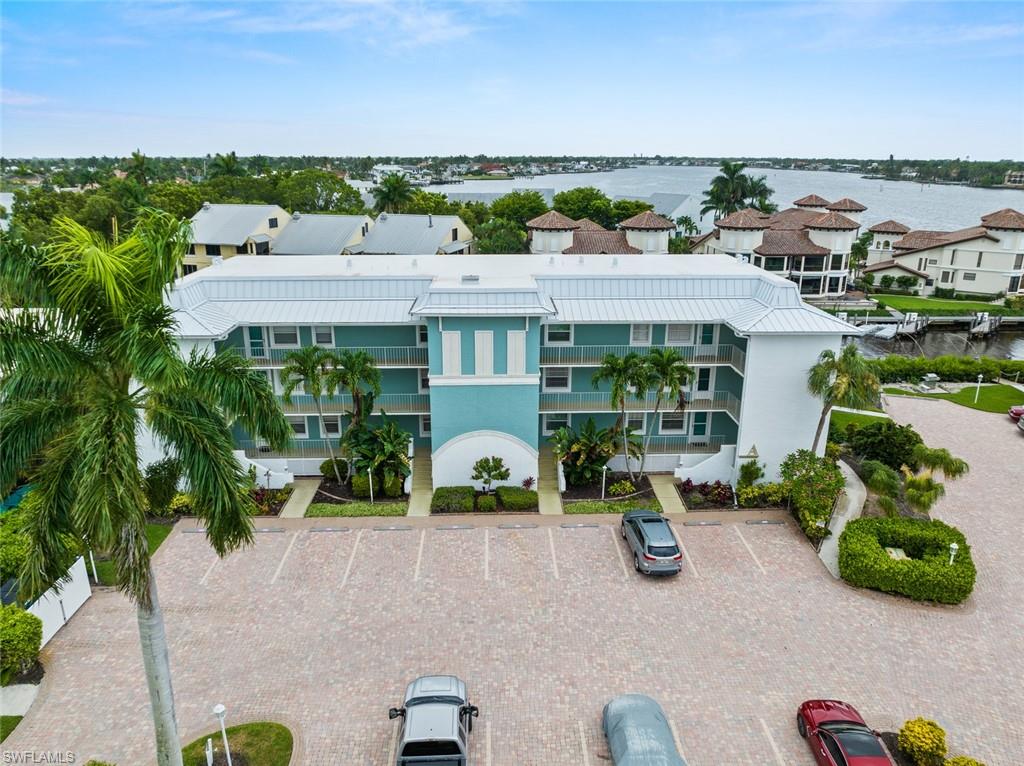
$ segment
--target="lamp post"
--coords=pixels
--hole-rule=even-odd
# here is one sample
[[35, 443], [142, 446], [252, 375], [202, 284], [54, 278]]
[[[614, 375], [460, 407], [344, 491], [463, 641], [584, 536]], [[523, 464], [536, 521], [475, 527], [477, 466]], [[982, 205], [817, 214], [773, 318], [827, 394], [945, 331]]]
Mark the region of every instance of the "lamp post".
[[949, 547], [950, 549], [950, 556], [949, 565], [952, 565], [959, 548], [958, 544], [955, 542], [951, 542]]
[[974, 399], [974, 403], [977, 403], [979, 398], [980, 390], [981, 383], [983, 379], [983, 374], [979, 373], [977, 376], [977, 380], [976, 391]]
[[222, 734], [223, 742], [228, 766], [233, 766], [229, 746], [225, 725], [226, 709], [223, 704], [216, 704], [213, 708], [213, 713], [217, 718], [219, 722]]
[[374, 504], [373, 478], [372, 469], [367, 469], [368, 479], [369, 485], [370, 503]]
[[606, 476], [609, 466], [605, 465], [602, 470], [601, 498], [602, 502], [605, 498], [605, 494]]

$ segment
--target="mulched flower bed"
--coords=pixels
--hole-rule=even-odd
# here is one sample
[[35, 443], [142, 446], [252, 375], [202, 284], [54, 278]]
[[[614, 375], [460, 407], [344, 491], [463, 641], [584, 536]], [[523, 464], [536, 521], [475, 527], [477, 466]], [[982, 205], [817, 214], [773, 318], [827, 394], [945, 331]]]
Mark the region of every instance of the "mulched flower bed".
[[252, 496], [259, 509], [258, 515], [265, 516], [278, 516], [292, 493], [292, 487], [288, 487], [281, 489], [273, 489], [269, 490], [260, 488], [252, 491]]
[[[677, 482], [673, 484], [688, 511], [698, 512], [702, 511], [713, 512], [762, 510], [787, 510], [779, 505], [735, 505], [731, 490], [730, 485], [720, 482], [697, 484], [688, 492], [684, 490], [684, 482]], [[707, 495], [696, 489], [707, 484]], [[695, 493], [706, 498], [701, 501], [694, 501]], [[729, 488], [729, 500], [725, 501], [726, 488]], [[714, 485], [718, 485], [717, 490]]]
[[[564, 500], [601, 500], [601, 483], [598, 482], [590, 485], [576, 486], [567, 486], [562, 496]], [[642, 479], [631, 480], [636, 491], [626, 496], [634, 499], [654, 496], [653, 490], [650, 484], [649, 478], [645, 475]], [[606, 477], [605, 490], [605, 499], [620, 499], [611, 495], [607, 490], [618, 481], [630, 480], [628, 473], [609, 472]]]
[[45, 673], [45, 669], [41, 662], [37, 662], [27, 670], [20, 673], [15, 676], [9, 681], [9, 685], [22, 684], [28, 684], [37, 685], [41, 683]]
[[[313, 499], [312, 503], [328, 503], [335, 504], [346, 501], [368, 501], [369, 497], [359, 498], [353, 495], [351, 488], [348, 484], [339, 484], [335, 481], [324, 478], [321, 482]], [[381, 502], [399, 502], [408, 499], [408, 495], [403, 495], [393, 498], [382, 496], [374, 497]]]
[[881, 731], [880, 736], [886, 747], [889, 751], [898, 766], [915, 766], [913, 760], [904, 755], [898, 744], [898, 732]]

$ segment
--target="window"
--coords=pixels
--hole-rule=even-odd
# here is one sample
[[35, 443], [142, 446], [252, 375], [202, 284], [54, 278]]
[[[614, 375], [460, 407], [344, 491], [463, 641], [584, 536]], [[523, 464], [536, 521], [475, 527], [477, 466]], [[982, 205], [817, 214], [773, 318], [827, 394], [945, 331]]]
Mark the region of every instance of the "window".
[[832, 759], [837, 766], [847, 766], [847, 762], [841, 748], [836, 740], [831, 734], [824, 732], [820, 732], [819, 737], [827, 749]]
[[560, 413], [558, 414], [545, 414], [543, 417], [543, 433], [548, 436], [561, 427], [569, 427], [569, 414]]
[[314, 340], [315, 344], [322, 346], [333, 347], [334, 343], [333, 336], [333, 328], [330, 326], [314, 326], [313, 329]]
[[268, 219], [268, 228], [273, 229], [278, 228], [278, 220], [275, 216]]
[[802, 271], [807, 272], [820, 272], [825, 270], [825, 260], [824, 256], [805, 256], [802, 260]]
[[631, 327], [630, 345], [650, 345], [651, 341], [651, 324], [633, 324]]
[[707, 431], [709, 413], [705, 412], [693, 412], [692, 433], [693, 436], [707, 436]]
[[843, 263], [844, 259], [844, 254], [833, 254], [831, 257], [831, 264], [830, 269], [834, 271], [838, 270], [842, 270], [844, 267]]
[[840, 291], [840, 277], [830, 277], [828, 281], [828, 292], [834, 294]]
[[644, 413], [627, 413], [626, 426], [636, 434], [640, 434], [641, 435], [645, 433], [645, 428], [646, 418]]
[[763, 263], [763, 268], [768, 271], [782, 271], [786, 270], [786, 257], [765, 257]]
[[679, 412], [663, 412], [660, 416], [660, 421], [659, 432], [664, 434], [675, 433], [684, 433], [686, 430], [686, 417], [685, 413]]
[[429, 368], [420, 368], [418, 371], [418, 387], [419, 393], [429, 393]]
[[979, 251], [977, 259], [976, 268], [981, 268], [983, 259], [983, 253]]
[[269, 242], [256, 242], [251, 251], [254, 254], [258, 254], [265, 255], [270, 253], [270, 246]]
[[963, 281], [976, 281], [976, 274], [972, 272], [964, 272], [962, 276]]
[[446, 376], [459, 376], [462, 374], [461, 367], [461, 333], [458, 331], [442, 331], [442, 373]]
[[891, 246], [891, 241], [889, 240], [884, 240], [882, 243], [882, 249], [888, 250]]
[[299, 346], [298, 329], [294, 326], [279, 326], [272, 328], [272, 342], [275, 347], [295, 346]]
[[182, 269], [183, 276], [186, 276], [190, 274], [194, 273], [198, 270], [198, 266], [194, 264], [183, 264]]
[[323, 427], [323, 436], [328, 437], [339, 436], [341, 432], [340, 425], [340, 417], [336, 415], [325, 415], [322, 421]]
[[507, 364], [506, 373], [509, 375], [525, 375], [525, 361], [526, 331], [507, 331]]
[[1013, 267], [1016, 271], [1024, 267], [1024, 254], [1019, 253], [1015, 255], [1014, 265]]
[[417, 346], [424, 347], [428, 345], [428, 325], [417, 325]]
[[568, 324], [549, 324], [545, 326], [545, 343], [548, 345], [571, 345], [573, 338], [572, 325]]
[[930, 286], [929, 287], [934, 285], [934, 280], [933, 278], [930, 278], [926, 279], [926, 286]]
[[493, 332], [489, 330], [483, 331], [477, 331], [474, 332], [475, 355], [475, 375], [480, 376], [493, 376], [494, 372], [493, 357]]
[[221, 256], [221, 249], [220, 245], [205, 245], [205, 251], [207, 256]]
[[307, 438], [307, 426], [306, 419], [303, 415], [296, 417], [288, 417], [288, 421], [293, 433], [296, 438]]
[[1020, 290], [1021, 281], [1021, 277], [1015, 276], [1010, 278], [1008, 290], [1009, 293], [1014, 293]]
[[451, 231], [451, 237], [453, 242], [458, 241], [459, 237], [458, 236], [458, 231], [457, 227], [453, 227]]
[[689, 324], [668, 324], [666, 327], [666, 345], [688, 345], [693, 343], [694, 326]]
[[709, 324], [705, 324], [701, 326], [701, 334], [700, 345], [713, 345], [715, 341], [715, 325]]
[[938, 259], [934, 259], [930, 258], [929, 260], [928, 258], [928, 264], [931, 265], [937, 265], [938, 263]]
[[698, 368], [696, 383], [696, 391], [709, 391], [711, 387], [711, 383], [712, 371], [710, 367]]
[[545, 367], [543, 370], [543, 389], [546, 391], [568, 391], [570, 387], [570, 368], [566, 367]]
[[951, 272], [947, 271], [942, 271], [941, 273], [940, 282], [945, 283], [950, 282]]
[[957, 251], [953, 250], [950, 257], [950, 261], [949, 265], [955, 265], [956, 263]]
[[195, 246], [194, 244], [190, 244], [187, 249], [186, 254], [189, 255], [195, 255]]
[[247, 335], [249, 356], [255, 358], [266, 358], [266, 348], [264, 342], [264, 329], [260, 327], [249, 326]]
[[419, 415], [419, 427], [421, 436], [431, 436], [431, 415], [427, 414]]

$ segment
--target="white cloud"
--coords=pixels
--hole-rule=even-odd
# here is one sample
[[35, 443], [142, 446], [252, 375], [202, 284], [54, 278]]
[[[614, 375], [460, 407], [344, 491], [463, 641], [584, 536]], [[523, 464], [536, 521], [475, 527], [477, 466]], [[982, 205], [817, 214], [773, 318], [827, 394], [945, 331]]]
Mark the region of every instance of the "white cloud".
[[50, 100], [45, 96], [2, 88], [0, 91], [0, 104], [7, 106], [32, 106], [46, 103]]
[[230, 55], [235, 58], [242, 58], [258, 62], [263, 62], [278, 65], [288, 65], [296, 63], [296, 60], [288, 56], [270, 51], [254, 49], [252, 50], [232, 51]]

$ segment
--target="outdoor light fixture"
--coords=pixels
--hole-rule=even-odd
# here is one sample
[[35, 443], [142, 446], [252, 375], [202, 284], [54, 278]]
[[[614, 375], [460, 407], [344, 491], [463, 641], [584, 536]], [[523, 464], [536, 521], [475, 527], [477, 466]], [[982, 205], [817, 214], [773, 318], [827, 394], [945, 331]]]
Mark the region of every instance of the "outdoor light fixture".
[[978, 402], [980, 392], [980, 388], [983, 378], [983, 374], [979, 373], [977, 376], [977, 382], [976, 391], [974, 399], [974, 403]]
[[225, 705], [217, 703], [213, 708], [213, 713], [218, 720], [220, 725], [223, 740], [224, 748], [228, 766], [233, 766], [232, 760], [229, 747], [225, 724], [226, 712]]
[[955, 542], [951, 542], [949, 547], [950, 549], [950, 558], [949, 565], [952, 565], [959, 548], [958, 544]]

